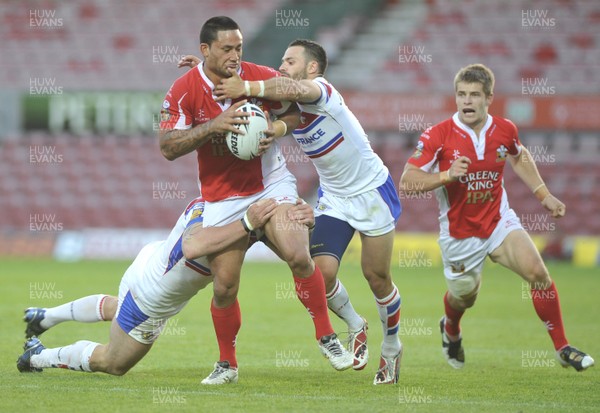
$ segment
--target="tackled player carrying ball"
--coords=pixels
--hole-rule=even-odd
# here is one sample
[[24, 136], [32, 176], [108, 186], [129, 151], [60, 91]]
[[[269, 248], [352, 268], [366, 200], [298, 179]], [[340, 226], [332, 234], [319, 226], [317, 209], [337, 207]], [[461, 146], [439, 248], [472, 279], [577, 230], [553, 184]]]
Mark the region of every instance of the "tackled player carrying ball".
[[[198, 160], [198, 174], [202, 195], [205, 200], [204, 227], [220, 227], [240, 220], [249, 206], [261, 199], [274, 198], [278, 203], [273, 216], [265, 225], [265, 232], [268, 239], [278, 250], [292, 272], [298, 297], [313, 321], [316, 341], [322, 353], [336, 370], [343, 370], [352, 366], [352, 357], [341, 344], [334, 331], [329, 318], [322, 273], [309, 254], [309, 237], [307, 227], [290, 221], [287, 214], [298, 198], [295, 178], [288, 170], [278, 143], [273, 141], [273, 136], [283, 136], [288, 126], [281, 118], [273, 122], [273, 127], [265, 131], [266, 137], [261, 145], [262, 155], [250, 160], [241, 160], [232, 154], [225, 141], [225, 134], [231, 131], [240, 132], [234, 125], [249, 123], [237, 109], [244, 103], [244, 99], [216, 101], [215, 86], [234, 73], [245, 80], [262, 81], [279, 75], [271, 68], [242, 61], [243, 36], [236, 22], [224, 15], [206, 20], [200, 32], [200, 51], [204, 59], [202, 63], [176, 80], [165, 97], [159, 135], [161, 152], [169, 161], [197, 150]], [[224, 384], [237, 374], [236, 338], [241, 327], [241, 313], [237, 297], [243, 260], [247, 246], [246, 240], [240, 240], [224, 250], [208, 256], [214, 279], [211, 309], [220, 355], [212, 373], [204, 380], [202, 384]], [[274, 113], [276, 108], [283, 112], [283, 104], [255, 98], [253, 102]], [[296, 111], [290, 115], [296, 124], [298, 116]]]
[[459, 70], [454, 79], [457, 112], [451, 118], [428, 129], [421, 135], [415, 151], [407, 163], [400, 184], [406, 192], [421, 192], [434, 190], [440, 206], [440, 245], [448, 290], [444, 297], [445, 315], [440, 322], [444, 355], [451, 366], [458, 369], [464, 366], [465, 358], [459, 323], [466, 309], [473, 306], [479, 291], [483, 264], [487, 257], [518, 274], [530, 284], [532, 300], [537, 315], [547, 328], [562, 367], [573, 366], [578, 372], [595, 364], [592, 357], [570, 346], [565, 334], [557, 290], [539, 253], [514, 211], [509, 207], [506, 193], [502, 185], [504, 168], [507, 160], [518, 176], [531, 190], [544, 207], [556, 218], [564, 216], [567, 207], [552, 195], [539, 174], [533, 158], [526, 148], [521, 145], [516, 127], [511, 121], [487, 114], [493, 99], [494, 75], [490, 69], [480, 64], [472, 64]]
[[[373, 381], [374, 385], [398, 383], [402, 351], [402, 344], [398, 336], [401, 302], [400, 293], [393, 281], [390, 269], [396, 222], [402, 211], [397, 191], [387, 168], [371, 147], [366, 134], [358, 120], [346, 105], [340, 93], [323, 77], [327, 67], [327, 56], [322, 46], [310, 40], [298, 39], [289, 44], [279, 69], [283, 76], [263, 81], [247, 81], [230, 69], [231, 76], [221, 80], [214, 90], [220, 101], [242, 97], [263, 96], [269, 100], [297, 102], [301, 112], [301, 121], [292, 134], [316, 168], [320, 180], [319, 199], [315, 209], [316, 225], [312, 235], [310, 252], [316, 264], [322, 270], [327, 292], [328, 307], [347, 324], [349, 329], [348, 349], [354, 354], [354, 370], [365, 368], [368, 359], [367, 336], [367, 322], [354, 310], [347, 292], [337, 275], [342, 257], [355, 232], [359, 231], [362, 244], [361, 264], [364, 275], [374, 295], [383, 333], [379, 366]], [[194, 57], [186, 57], [190, 62], [194, 63]]]

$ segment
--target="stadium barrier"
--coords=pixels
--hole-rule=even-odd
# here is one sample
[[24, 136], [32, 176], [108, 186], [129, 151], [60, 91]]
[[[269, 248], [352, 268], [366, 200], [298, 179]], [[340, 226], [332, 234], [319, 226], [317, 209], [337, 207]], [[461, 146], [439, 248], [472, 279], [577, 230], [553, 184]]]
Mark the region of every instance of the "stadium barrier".
[[[10, 231], [0, 232], [0, 257], [53, 258], [60, 261], [76, 261], [90, 259], [121, 259], [128, 260], [133, 259], [142, 247], [149, 242], [166, 239], [169, 230], [161, 230], [110, 228], [91, 228], [78, 231], [68, 231], [37, 233]], [[437, 240], [439, 235], [432, 233], [396, 233], [392, 258], [392, 270], [418, 270], [424, 268], [441, 266], [441, 256]], [[571, 263], [577, 267], [600, 267], [600, 237], [575, 236], [569, 238], [568, 242], [572, 247]], [[248, 252], [246, 256], [247, 261], [264, 262], [276, 262], [280, 259], [262, 243], [256, 243]], [[356, 235], [349, 244], [343, 259], [345, 264], [359, 265], [361, 253], [360, 237]], [[547, 238], [533, 234], [532, 238], [539, 251], [543, 251], [547, 244]]]

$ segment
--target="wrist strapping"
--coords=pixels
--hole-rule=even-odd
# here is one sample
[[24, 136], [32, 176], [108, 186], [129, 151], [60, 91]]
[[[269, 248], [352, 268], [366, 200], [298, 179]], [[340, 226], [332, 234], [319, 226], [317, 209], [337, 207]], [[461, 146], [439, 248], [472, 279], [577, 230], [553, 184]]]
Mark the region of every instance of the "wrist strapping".
[[241, 220], [243, 226], [246, 232], [250, 232], [254, 230], [254, 228], [250, 222], [248, 218], [247, 213], [245, 213], [243, 218]]
[[259, 83], [260, 90], [258, 94], [257, 93], [257, 97], [264, 97], [265, 88], [265, 84], [263, 80], [261, 80], [257, 83]]
[[279, 136], [281, 137], [285, 136], [287, 133], [287, 124], [283, 121], [279, 119], [275, 120], [283, 124], [284, 130], [283, 128], [283, 133]]
[[533, 190], [533, 192], [537, 199], [541, 202], [547, 197], [550, 193], [548, 189], [545, 184], [541, 184]]
[[244, 82], [245, 94], [248, 98], [251, 94], [250, 84], [248, 80], [247, 80], [245, 81]]

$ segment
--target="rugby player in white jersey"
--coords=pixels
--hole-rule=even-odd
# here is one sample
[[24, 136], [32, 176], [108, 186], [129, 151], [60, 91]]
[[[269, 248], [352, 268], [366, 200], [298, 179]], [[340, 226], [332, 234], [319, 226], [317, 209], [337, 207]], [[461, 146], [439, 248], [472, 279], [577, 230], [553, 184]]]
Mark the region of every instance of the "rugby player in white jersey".
[[[328, 307], [349, 325], [349, 350], [355, 354], [353, 369], [363, 369], [368, 360], [367, 337], [367, 322], [354, 310], [346, 290], [337, 276], [341, 259], [355, 231], [359, 232], [362, 244], [361, 262], [363, 273], [374, 295], [382, 326], [384, 339], [382, 344], [379, 368], [374, 379], [374, 384], [392, 384], [398, 381], [402, 347], [398, 336], [401, 298], [397, 288], [393, 283], [390, 269], [395, 225], [401, 213], [401, 207], [397, 192], [388, 170], [379, 157], [373, 152], [365, 132], [357, 119], [345, 104], [342, 96], [323, 76], [327, 66], [326, 52], [317, 42], [299, 39], [291, 42], [285, 53], [279, 70], [283, 76], [263, 81], [245, 81], [231, 69], [231, 77], [225, 78], [214, 89], [220, 100], [259, 96], [271, 100], [297, 102], [301, 112], [300, 122], [293, 132], [293, 136], [313, 163], [318, 173], [320, 182], [319, 199], [315, 211], [316, 226], [311, 238], [311, 255], [323, 274], [326, 286]], [[179, 65], [193, 65], [198, 61], [187, 55]]]
[[[202, 226], [204, 202], [200, 197], [189, 204], [176, 223], [167, 240], [149, 243], [142, 249], [121, 280], [118, 297], [101, 294], [89, 296], [52, 308], [30, 308], [25, 311], [26, 333], [25, 352], [17, 359], [17, 368], [22, 372], [39, 372], [46, 368], [63, 368], [77, 371], [102, 372], [114, 375], [123, 375], [146, 355], [170, 318], [178, 313], [197, 292], [207, 286], [213, 279], [206, 256], [242, 239], [249, 239], [246, 227], [239, 221], [222, 227], [205, 230], [200, 238], [193, 233]], [[85, 340], [78, 341], [70, 345], [56, 348], [45, 348], [37, 336], [59, 323], [70, 320], [81, 322], [112, 321], [109, 342], [105, 345]], [[251, 205], [246, 214], [246, 219], [256, 228], [260, 228], [272, 217], [277, 204], [270, 199]], [[309, 226], [314, 224], [313, 209], [306, 204], [299, 203], [290, 209], [288, 216], [290, 220]], [[226, 375], [219, 375], [223, 382], [238, 382], [237, 369], [229, 369]], [[201, 258], [193, 259], [189, 257], [201, 255]]]
[[521, 145], [516, 126], [510, 120], [488, 114], [488, 109], [493, 100], [494, 74], [489, 68], [480, 64], [473, 64], [460, 69], [454, 80], [457, 111], [452, 117], [426, 130], [421, 136], [414, 153], [407, 163], [400, 182], [404, 188], [420, 188], [417, 192], [434, 191], [440, 206], [440, 244], [448, 292], [443, 297], [445, 313], [440, 322], [443, 353], [451, 367], [462, 368], [465, 362], [460, 325], [460, 321], [466, 310], [474, 305], [479, 291], [483, 266], [487, 257], [518, 274], [530, 284], [532, 301], [536, 313], [547, 329], [562, 367], [573, 366], [578, 372], [594, 365], [594, 360], [588, 355], [571, 346], [566, 338], [557, 289], [537, 249], [515, 213], [510, 207], [503, 184], [503, 174], [506, 164], [510, 163], [519, 178], [528, 186], [544, 208], [556, 218], [564, 217], [566, 206], [550, 193], [538, 171], [534, 159], [526, 148]]

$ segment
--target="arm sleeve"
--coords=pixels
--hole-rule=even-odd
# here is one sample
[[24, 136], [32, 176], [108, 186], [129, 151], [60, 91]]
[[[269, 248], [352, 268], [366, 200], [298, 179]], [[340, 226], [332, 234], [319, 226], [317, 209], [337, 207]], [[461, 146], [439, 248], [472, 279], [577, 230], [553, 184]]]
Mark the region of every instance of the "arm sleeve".
[[515, 124], [511, 121], [507, 119], [506, 120], [508, 124], [511, 129], [511, 134], [513, 135], [513, 139], [512, 143], [508, 149], [509, 154], [514, 156], [518, 156], [521, 152], [521, 143], [518, 134], [518, 130]]
[[407, 162], [418, 167], [426, 172], [430, 172], [432, 169], [439, 161], [438, 156], [443, 147], [439, 138], [439, 131], [434, 127], [430, 127], [421, 135], [417, 144], [415, 150]]
[[192, 111], [190, 107], [190, 101], [186, 84], [183, 78], [179, 78], [173, 83], [162, 104], [160, 128], [162, 130], [170, 130], [175, 129], [182, 130], [191, 129], [193, 118]]

